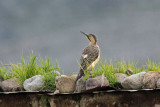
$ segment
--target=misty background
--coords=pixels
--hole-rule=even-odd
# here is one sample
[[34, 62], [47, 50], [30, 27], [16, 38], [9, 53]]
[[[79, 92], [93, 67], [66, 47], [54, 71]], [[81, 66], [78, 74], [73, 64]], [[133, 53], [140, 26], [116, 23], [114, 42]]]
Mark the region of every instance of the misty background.
[[83, 49], [89, 42], [85, 36], [80, 33], [80, 31], [87, 33], [91, 33], [96, 35], [98, 39], [98, 44], [101, 49], [101, 58], [110, 60], [115, 58], [119, 59], [123, 58], [127, 61], [134, 61], [139, 60], [139, 62], [144, 62], [148, 60], [148, 57], [155, 61], [160, 62], [160, 0], [78, 0], [80, 1], [74, 0], [1, 0], [0, 3], [0, 63], [7, 64], [20, 62], [20, 58], [23, 54], [24, 57], [28, 56], [32, 51], [43, 58], [47, 57], [46, 56], [51, 58], [53, 63], [57, 60], [64, 74], [69, 74], [73, 72], [79, 72], [79, 66], [77, 61], [79, 61], [81, 53]]

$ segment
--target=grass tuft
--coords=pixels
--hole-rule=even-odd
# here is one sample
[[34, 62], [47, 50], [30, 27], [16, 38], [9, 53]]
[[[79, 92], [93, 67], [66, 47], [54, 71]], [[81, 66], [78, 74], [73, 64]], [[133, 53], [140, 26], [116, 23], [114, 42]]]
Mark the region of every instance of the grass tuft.
[[9, 78], [10, 78], [9, 74], [6, 67], [2, 65], [2, 67], [0, 69], [0, 78], [3, 78], [5, 80]]
[[59, 65], [58, 67], [58, 63], [57, 61], [54, 68], [54, 66], [49, 58], [48, 58], [44, 60], [41, 58], [37, 58], [37, 56], [32, 53], [27, 59], [26, 62], [23, 56], [21, 58], [21, 63], [15, 64], [11, 64], [11, 66], [9, 70], [7, 72], [7, 70], [3, 65], [0, 69], [0, 77], [4, 78], [5, 79], [13, 78], [17, 78], [17, 81], [21, 84], [19, 85], [23, 86], [24, 81], [27, 79], [32, 77], [36, 75], [41, 75], [45, 78], [42, 78], [45, 84], [45, 86], [40, 88], [44, 89], [42, 90], [46, 90], [50, 91], [55, 90], [56, 86], [55, 88], [55, 80], [54, 82], [55, 77], [59, 74], [60, 70]]
[[111, 60], [109, 64], [107, 60], [103, 63], [102, 60], [100, 62], [94, 70], [93, 75], [93, 77], [99, 76], [103, 74], [107, 77], [109, 81], [111, 86], [113, 86], [113, 84], [117, 82], [116, 75], [115, 77], [116, 70], [113, 65], [112, 61]]
[[42, 74], [40, 70], [40, 68], [36, 62], [36, 56], [34, 55], [32, 53], [26, 62], [22, 55], [21, 59], [21, 63], [17, 64], [13, 64], [12, 63], [10, 72], [12, 72], [15, 78], [16, 77], [20, 83], [20, 85], [23, 85], [23, 82], [27, 79], [36, 75], [41, 74]]
[[55, 82], [55, 78], [58, 74], [60, 72], [60, 68], [59, 67], [58, 62], [56, 62], [55, 67], [53, 67], [54, 65], [51, 63], [49, 57], [48, 59], [44, 61], [41, 59], [40, 61], [40, 65], [42, 69], [41, 68], [42, 72], [41, 70], [43, 76], [44, 76], [43, 80], [45, 84], [44, 88], [43, 86], [42, 89], [43, 90], [50, 91], [54, 91], [56, 88]]
[[[139, 67], [138, 62], [127, 62], [123, 60], [119, 61], [120, 60], [116, 60], [114, 64], [112, 61], [112, 60], [108, 62], [106, 59], [104, 62], [101, 60], [100, 60], [97, 66], [97, 67], [94, 68], [92, 75], [94, 77], [99, 76], [103, 74], [107, 77], [109, 81], [111, 86], [114, 86], [115, 83], [117, 83], [116, 73], [124, 73], [129, 69], [130, 69], [134, 72], [132, 73], [135, 74], [143, 71], [147, 71], [144, 66], [140, 66]], [[86, 79], [88, 79], [89, 78], [88, 73], [85, 73]], [[152, 67], [151, 68], [155, 66], [152, 66], [151, 65], [150, 63], [149, 62], [147, 66], [150, 67], [150, 66]]]
[[147, 71], [160, 71], [160, 63], [156, 63], [152, 61], [149, 59], [148, 60], [147, 67]]

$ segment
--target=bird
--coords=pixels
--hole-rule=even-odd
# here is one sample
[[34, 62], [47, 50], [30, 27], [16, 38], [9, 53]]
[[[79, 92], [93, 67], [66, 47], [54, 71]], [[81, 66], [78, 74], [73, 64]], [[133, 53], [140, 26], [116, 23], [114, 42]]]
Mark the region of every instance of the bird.
[[100, 49], [97, 43], [97, 39], [95, 35], [93, 34], [87, 34], [81, 31], [80, 32], [86, 36], [88, 38], [89, 42], [89, 46], [87, 46], [87, 47], [83, 49], [80, 60], [80, 70], [77, 77], [76, 81], [82, 77], [83, 75], [84, 77], [84, 72], [85, 72], [91, 68], [93, 69], [95, 65], [96, 65], [100, 58]]

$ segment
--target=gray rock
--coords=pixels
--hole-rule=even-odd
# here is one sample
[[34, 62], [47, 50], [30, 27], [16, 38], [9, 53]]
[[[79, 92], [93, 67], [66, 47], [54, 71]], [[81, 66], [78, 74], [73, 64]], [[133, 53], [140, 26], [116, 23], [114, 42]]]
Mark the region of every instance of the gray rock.
[[90, 90], [95, 88], [99, 88], [105, 86], [109, 86], [109, 81], [108, 80], [104, 75], [104, 73], [102, 76], [98, 76], [94, 78], [89, 78], [86, 82], [86, 90]]
[[39, 91], [40, 89], [41, 88], [45, 85], [42, 79], [44, 77], [40, 75], [36, 75], [24, 81], [23, 86], [26, 91]]
[[12, 78], [14, 79], [8, 79], [1, 82], [1, 89], [5, 92], [16, 91], [20, 91], [24, 89], [20, 86], [19, 82], [16, 81], [16, 78]]
[[156, 84], [158, 80], [160, 77], [160, 72], [156, 71], [149, 71], [144, 75], [143, 84], [143, 89], [155, 89], [156, 88]]
[[156, 83], [157, 88], [160, 88], [160, 78], [159, 78]]
[[128, 77], [126, 74], [122, 73], [116, 73], [116, 77], [119, 84], [120, 83], [127, 77]]
[[74, 92], [76, 84], [76, 81], [77, 75], [68, 76], [62, 75], [64, 76], [57, 76], [55, 80], [56, 88], [62, 93], [70, 93]]
[[125, 78], [121, 83], [121, 85], [122, 85], [124, 89], [141, 89], [143, 85], [143, 79], [146, 72], [139, 72], [141, 73], [134, 74]]
[[59, 94], [60, 93], [59, 90], [55, 90], [54, 93], [55, 94]]
[[75, 92], [82, 92], [86, 90], [86, 79], [85, 81], [84, 76], [82, 76], [76, 83], [76, 88]]

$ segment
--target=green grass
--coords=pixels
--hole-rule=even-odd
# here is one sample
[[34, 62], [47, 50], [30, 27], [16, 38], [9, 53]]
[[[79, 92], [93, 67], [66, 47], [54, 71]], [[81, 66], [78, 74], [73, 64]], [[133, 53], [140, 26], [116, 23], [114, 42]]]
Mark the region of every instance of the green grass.
[[139, 73], [140, 72], [145, 71], [143, 64], [142, 66], [139, 66], [138, 61], [134, 62], [135, 61], [129, 62], [131, 61], [126, 62], [126, 61], [122, 59], [121, 61], [117, 60], [116, 59], [115, 68], [117, 73], [124, 73], [129, 69], [131, 69], [133, 72], [133, 74]]
[[113, 64], [111, 60], [109, 63], [107, 60], [103, 63], [101, 60], [100, 62], [94, 70], [93, 75], [93, 77], [99, 76], [103, 74], [107, 77], [109, 81], [111, 86], [115, 83], [117, 82], [117, 80], [115, 76], [116, 71], [116, 67], [115, 69]]
[[152, 61], [149, 59], [148, 58], [148, 63], [146, 64], [147, 68], [147, 71], [160, 71], [160, 63], [156, 63]]
[[53, 67], [54, 65], [51, 63], [49, 57], [47, 61], [46, 59], [45, 61], [41, 59], [40, 62], [40, 66], [42, 69], [41, 68], [42, 72], [41, 70], [43, 76], [44, 76], [43, 80], [45, 84], [44, 88], [43, 86], [42, 89], [43, 90], [50, 91], [54, 91], [56, 88], [55, 82], [55, 78], [57, 75], [56, 71], [57, 72], [60, 72], [60, 68], [59, 67], [58, 62], [56, 62], [55, 67]]
[[[139, 73], [145, 71], [145, 72], [148, 71], [160, 71], [160, 63], [156, 63], [151, 61], [148, 58], [148, 61], [146, 65], [141, 65], [141, 66], [137, 63], [139, 62], [127, 62], [124, 60], [115, 60], [113, 64], [112, 60], [110, 61], [105, 60], [104, 62], [101, 60], [94, 69], [92, 75], [94, 77], [99, 76], [103, 74], [107, 77], [109, 81], [111, 86], [112, 86], [117, 82], [116, 73], [124, 73], [129, 69], [131, 69], [133, 72], [133, 74]], [[88, 79], [89, 77], [89, 73], [86, 72], [85, 74], [85, 78]]]
[[0, 77], [4, 79], [5, 80], [10, 78], [10, 77], [6, 68], [3, 64], [2, 67], [0, 69]]
[[3, 65], [0, 69], [0, 77], [3, 77], [5, 79], [13, 78], [17, 78], [16, 80], [21, 84], [19, 85], [23, 86], [24, 81], [27, 79], [32, 77], [36, 75], [43, 75], [44, 78], [42, 78], [45, 84], [45, 86], [44, 87], [40, 87], [44, 90], [55, 90], [55, 84], [54, 80], [57, 75], [58, 74], [54, 71], [60, 72], [60, 69], [57, 62], [56, 62], [55, 66], [54, 66], [49, 58], [48, 58], [44, 60], [41, 58], [37, 58], [37, 56], [33, 54], [30, 54], [30, 55], [27, 59], [26, 61], [22, 56], [21, 59], [21, 63], [15, 64], [11, 64], [11, 66], [9, 70], [7, 72], [7, 70]]
[[23, 82], [27, 79], [33, 76], [40, 74], [42, 74], [40, 71], [40, 67], [38, 65], [35, 60], [36, 60], [36, 56], [32, 54], [31, 54], [27, 61], [25, 61], [25, 60], [22, 56], [21, 61], [21, 63], [17, 64], [12, 64], [11, 67], [10, 72], [14, 73], [13, 74], [13, 77], [16, 77], [20, 83], [20, 85], [23, 85]]
[[[54, 71], [60, 72], [60, 69], [58, 64], [56, 61], [55, 65], [51, 62], [50, 58], [47, 58], [43, 59], [39, 57], [38, 57], [34, 54], [30, 54], [30, 55], [25, 61], [25, 59], [22, 55], [21, 60], [21, 62], [17, 64], [11, 64], [11, 67], [10, 65], [8, 70], [6, 67], [7, 66], [2, 65], [0, 68], [0, 77], [2, 77], [4, 79], [16, 78], [17, 82], [18, 80], [21, 86], [22, 86], [24, 81], [27, 79], [32, 77], [36, 75], [41, 75], [44, 77], [42, 78], [45, 84], [45, 86], [40, 88], [43, 90], [52, 91], [54, 91], [56, 88], [55, 82], [54, 80], [57, 75], [58, 74]], [[117, 82], [116, 73], [125, 73], [127, 69], [131, 69], [133, 71], [133, 75], [134, 74], [144, 71], [160, 71], [160, 63], [153, 62], [149, 58], [148, 61], [145, 65], [141, 65], [141, 66], [136, 62], [133, 61], [131, 62], [123, 60], [107, 61], [108, 60], [103, 61], [101, 60], [93, 70], [92, 77], [94, 77], [99, 76], [103, 74], [107, 77], [109, 81], [111, 86], [115, 86], [113, 85]], [[90, 77], [90, 73], [89, 72], [85, 72], [85, 79], [87, 79]]]

